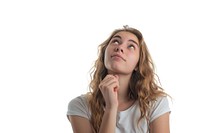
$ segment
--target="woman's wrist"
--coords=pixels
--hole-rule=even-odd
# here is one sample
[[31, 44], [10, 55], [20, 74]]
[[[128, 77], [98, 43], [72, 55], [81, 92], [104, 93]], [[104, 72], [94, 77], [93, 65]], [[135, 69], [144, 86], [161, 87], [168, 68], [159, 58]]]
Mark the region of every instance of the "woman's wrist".
[[111, 107], [106, 107], [104, 111], [109, 113], [110, 112], [114, 113], [117, 112], [118, 108], [117, 106], [113, 106]]

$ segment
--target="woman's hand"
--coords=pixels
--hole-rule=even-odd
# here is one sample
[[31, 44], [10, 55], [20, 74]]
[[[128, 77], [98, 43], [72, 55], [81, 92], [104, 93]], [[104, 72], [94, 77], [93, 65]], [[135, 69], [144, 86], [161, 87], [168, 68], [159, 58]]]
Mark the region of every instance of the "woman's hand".
[[117, 94], [119, 87], [119, 80], [118, 82], [119, 77], [116, 75], [107, 75], [101, 82], [99, 85], [99, 87], [104, 98], [106, 103], [106, 109], [117, 109], [118, 107], [118, 101]]

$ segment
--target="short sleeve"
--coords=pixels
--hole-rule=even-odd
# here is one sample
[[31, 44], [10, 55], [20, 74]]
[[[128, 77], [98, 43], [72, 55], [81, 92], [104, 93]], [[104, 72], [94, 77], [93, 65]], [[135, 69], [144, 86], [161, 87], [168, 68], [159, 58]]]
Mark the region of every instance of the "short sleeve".
[[165, 95], [165, 97], [160, 97], [154, 102], [153, 107], [151, 111], [150, 122], [151, 122], [160, 116], [168, 112], [172, 112], [170, 110], [168, 99]]
[[90, 118], [90, 115], [88, 105], [86, 99], [84, 95], [82, 95], [73, 99], [69, 102], [68, 107], [67, 116], [72, 115], [80, 116], [88, 119]]

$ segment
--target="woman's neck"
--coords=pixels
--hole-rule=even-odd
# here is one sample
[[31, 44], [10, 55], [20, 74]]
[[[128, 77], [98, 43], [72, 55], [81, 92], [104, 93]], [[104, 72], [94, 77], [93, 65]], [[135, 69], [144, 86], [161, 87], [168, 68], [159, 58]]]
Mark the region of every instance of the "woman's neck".
[[131, 76], [123, 75], [119, 75], [119, 83], [118, 98], [118, 105], [119, 103], [118, 107], [118, 111], [123, 111], [127, 109], [134, 104], [135, 101], [130, 99], [129, 96], [128, 92], [129, 94], [128, 88], [129, 90], [129, 84]]
[[127, 102], [129, 100], [128, 93], [129, 85], [130, 77], [132, 76], [126, 75], [118, 75], [119, 77], [119, 84], [118, 95], [118, 99], [120, 103], [123, 102]]

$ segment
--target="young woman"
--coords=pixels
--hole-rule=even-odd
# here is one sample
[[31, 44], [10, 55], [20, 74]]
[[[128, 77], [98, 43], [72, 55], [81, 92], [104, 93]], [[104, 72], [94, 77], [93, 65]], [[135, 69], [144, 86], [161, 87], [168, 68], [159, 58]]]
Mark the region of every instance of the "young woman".
[[168, 102], [167, 95], [157, 83], [155, 79], [154, 66], [148, 50], [141, 32], [136, 29], [125, 26], [124, 28], [115, 30], [108, 39], [99, 46], [99, 56], [95, 63], [93, 71], [93, 77], [90, 84], [91, 91], [88, 93], [77, 97], [69, 103], [68, 108], [67, 116], [72, 126], [74, 133], [170, 133], [169, 122], [169, 116], [170, 110]]

